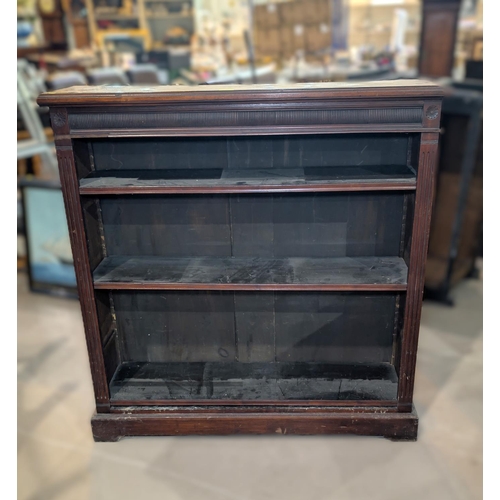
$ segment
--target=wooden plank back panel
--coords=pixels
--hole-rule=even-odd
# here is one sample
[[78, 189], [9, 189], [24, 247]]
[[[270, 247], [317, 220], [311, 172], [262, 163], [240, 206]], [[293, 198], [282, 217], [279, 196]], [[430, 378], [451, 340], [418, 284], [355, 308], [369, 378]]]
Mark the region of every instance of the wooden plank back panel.
[[271, 169], [384, 165], [406, 165], [408, 142], [408, 135], [404, 134], [354, 134], [349, 136], [337, 135], [311, 136], [307, 135], [264, 137], [221, 137], [114, 139], [96, 139], [92, 141], [75, 141], [84, 149], [83, 144], [90, 143], [93, 149], [96, 171], [104, 170], [177, 169]]
[[118, 333], [123, 339], [123, 347], [122, 359], [130, 361], [234, 361], [236, 357], [234, 307], [233, 295], [221, 292], [195, 292], [187, 291], [182, 293], [170, 292], [113, 292], [113, 298], [116, 312]]
[[114, 291], [113, 295], [119, 335], [124, 346], [121, 358], [125, 361], [169, 362], [174, 361], [218, 362], [292, 361], [337, 363], [342, 362], [391, 362], [396, 293], [235, 292], [169, 291], [154, 292]]
[[169, 197], [145, 196], [101, 198], [101, 204], [105, 238], [108, 255], [141, 255], [179, 257], [193, 256], [234, 257], [252, 256], [257, 257], [330, 257], [355, 256], [399, 256], [404, 195], [400, 193], [385, 192], [375, 194], [339, 193], [268, 195], [181, 195]]

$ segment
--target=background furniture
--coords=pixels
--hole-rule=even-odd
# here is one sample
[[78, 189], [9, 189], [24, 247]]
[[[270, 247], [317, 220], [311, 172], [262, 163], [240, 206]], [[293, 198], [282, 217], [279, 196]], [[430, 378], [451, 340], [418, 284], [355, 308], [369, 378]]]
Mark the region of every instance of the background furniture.
[[63, 50], [67, 50], [67, 41], [64, 23], [64, 11], [61, 0], [37, 0], [38, 9], [42, 24], [44, 39], [46, 44], [52, 49]]
[[[195, 32], [193, 5], [193, 0], [140, 0], [146, 21], [146, 27], [150, 31], [153, 47], [160, 47], [165, 45], [184, 45], [189, 47], [190, 41]], [[174, 29], [178, 32], [177, 37], [175, 33]]]
[[305, 54], [309, 57], [325, 56], [331, 53], [332, 39], [332, 8], [330, 0], [295, 0], [291, 1], [252, 6], [252, 12], [253, 43], [256, 59], [262, 59], [268, 57], [274, 60], [287, 59], [299, 53]]
[[483, 77], [483, 59], [479, 60], [467, 60], [466, 65], [465, 78], [468, 79], [480, 80], [482, 83]]
[[37, 102], [50, 106], [98, 412], [91, 421], [95, 440], [115, 440], [124, 435], [267, 433], [348, 433], [385, 436], [394, 439], [416, 439], [418, 420], [412, 404], [413, 387], [440, 118], [442, 88], [424, 81], [398, 81], [349, 86], [333, 84], [171, 87], [153, 88], [86, 88], [42, 94]]
[[43, 161], [40, 170], [40, 174], [48, 178], [57, 178], [57, 162], [55, 156], [54, 144], [47, 137], [39, 110], [36, 104], [36, 99], [41, 91], [45, 91], [45, 85], [37, 73], [34, 67], [29, 64], [26, 60], [22, 59], [17, 61], [17, 98], [18, 120], [20, 120], [27, 133], [21, 134], [17, 143], [17, 160], [24, 160], [39, 155]]
[[138, 64], [131, 67], [126, 73], [129, 80], [132, 85], [149, 84], [157, 85], [160, 83], [158, 71], [157, 67], [153, 64]]
[[108, 67], [106, 68], [99, 68], [87, 71], [87, 75], [88, 79], [90, 85], [129, 85], [128, 79], [125, 73], [121, 68], [117, 67]]
[[150, 50], [151, 40], [150, 33], [147, 28], [143, 2], [140, 0], [124, 0], [120, 2], [116, 2], [112, 0], [98, 2], [95, 0], [86, 0], [88, 18], [90, 35], [95, 44], [102, 49], [104, 49], [106, 38], [112, 35], [124, 35], [142, 40], [146, 50]]
[[422, 7], [422, 22], [419, 57], [419, 74], [424, 77], [431, 77], [435, 78], [451, 76], [453, 67], [455, 42], [457, 31], [458, 18], [461, 0], [423, 0]]
[[453, 302], [449, 296], [450, 288], [466, 277], [473, 277], [477, 275], [475, 262], [481, 247], [483, 199], [482, 116], [483, 103], [482, 94], [477, 88], [466, 88], [464, 83], [457, 84], [449, 83], [445, 88], [441, 126], [443, 130], [437, 174], [437, 185], [426, 270], [426, 297], [452, 305]]
[[66, 88], [72, 86], [87, 85], [87, 80], [84, 74], [80, 72], [74, 71], [66, 71], [64, 72], [57, 72], [50, 75], [47, 80], [47, 86], [49, 90], [57, 90], [62, 88]]
[[86, 4], [89, 0], [63, 0], [62, 4], [66, 15], [66, 24], [68, 32], [68, 41], [69, 49], [77, 49], [89, 47], [91, 43], [88, 24], [87, 9]]

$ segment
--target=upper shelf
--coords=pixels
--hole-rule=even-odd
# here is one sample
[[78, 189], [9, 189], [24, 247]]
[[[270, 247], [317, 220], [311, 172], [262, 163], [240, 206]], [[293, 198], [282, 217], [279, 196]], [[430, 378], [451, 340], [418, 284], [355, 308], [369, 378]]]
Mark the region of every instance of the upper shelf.
[[334, 191], [414, 190], [416, 187], [416, 179], [414, 171], [406, 166], [379, 166], [365, 167], [358, 166], [354, 167], [330, 167], [282, 169], [187, 169], [152, 170], [105, 170], [95, 171], [89, 176], [80, 181], [80, 195], [158, 194], [189, 193], [229, 193], [233, 192], [248, 193], [263, 191], [269, 192]]

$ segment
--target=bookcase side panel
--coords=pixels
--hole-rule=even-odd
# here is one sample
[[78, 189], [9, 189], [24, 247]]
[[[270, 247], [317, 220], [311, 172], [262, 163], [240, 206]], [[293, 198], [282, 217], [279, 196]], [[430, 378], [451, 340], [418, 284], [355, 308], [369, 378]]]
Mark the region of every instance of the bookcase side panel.
[[417, 184], [415, 199], [415, 210], [412, 233], [408, 282], [400, 360], [400, 374], [398, 392], [398, 410], [411, 412], [417, 351], [425, 273], [425, 264], [429, 239], [433, 194], [435, 178], [435, 166], [437, 157], [439, 133], [423, 133], [421, 138]]
[[84, 224], [79, 194], [79, 187], [72, 142], [69, 136], [69, 129], [66, 109], [61, 109], [51, 110], [51, 120], [54, 131], [56, 150], [63, 196], [65, 207], [73, 256], [79, 297], [82, 313], [94, 390], [97, 412], [104, 412], [109, 411], [109, 393], [101, 342], [100, 328], [95, 299]]

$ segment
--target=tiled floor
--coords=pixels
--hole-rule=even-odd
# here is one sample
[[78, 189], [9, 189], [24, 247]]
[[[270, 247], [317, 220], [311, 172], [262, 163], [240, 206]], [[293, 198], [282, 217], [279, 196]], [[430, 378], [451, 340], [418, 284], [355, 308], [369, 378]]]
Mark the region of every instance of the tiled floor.
[[482, 498], [482, 281], [468, 280], [455, 289], [456, 307], [451, 308], [430, 303], [424, 305], [419, 352], [415, 402], [421, 420], [419, 438], [416, 443], [395, 443], [379, 438], [345, 437], [303, 437], [299, 436], [128, 438], [116, 443], [93, 443], [89, 423], [93, 408], [92, 391], [78, 302], [29, 293], [24, 275], [20, 275], [18, 297], [19, 382], [18, 387], [18, 471], [19, 499], [40, 500], [99, 500], [160, 498], [164, 500], [264, 500], [269, 499], [306, 500], [414, 500], [465, 500]]

